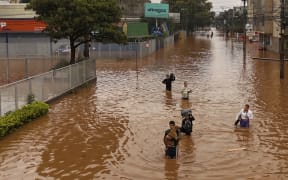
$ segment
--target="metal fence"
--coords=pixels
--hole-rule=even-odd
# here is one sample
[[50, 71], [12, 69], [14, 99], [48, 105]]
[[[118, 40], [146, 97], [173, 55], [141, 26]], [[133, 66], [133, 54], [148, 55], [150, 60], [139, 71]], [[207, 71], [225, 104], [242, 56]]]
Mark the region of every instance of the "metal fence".
[[132, 59], [136, 57], [136, 54], [138, 58], [142, 58], [146, 56], [155, 52], [156, 50], [156, 39], [151, 39], [153, 40], [149, 40], [141, 42], [129, 42], [129, 43], [125, 45], [121, 44], [110, 43], [110, 44], [99, 43], [95, 42], [90, 45], [93, 47], [90, 51], [90, 56], [99, 59]]
[[30, 57], [28, 58], [0, 58], [0, 85], [7, 84], [13, 82], [39, 74], [49, 71], [59, 63], [65, 61], [67, 61], [65, 57], [61, 58], [59, 57], [55, 58], [49, 57]]
[[[60, 55], [67, 55], [65, 56], [68, 60], [70, 52], [69, 41], [65, 39], [58, 40], [57, 42], [53, 42], [50, 37], [46, 34], [40, 33], [0, 33], [0, 57], [9, 59], [14, 58], [20, 58], [41, 57], [56, 57]], [[90, 45], [90, 55], [99, 59], [111, 59], [134, 58], [137, 50], [137, 55], [141, 58], [150, 54], [154, 52], [160, 48], [165, 48], [167, 43], [170, 46], [174, 44], [174, 35], [165, 38], [153, 39], [145, 41], [137, 42], [130, 42], [125, 45], [121, 44], [109, 43], [109, 44], [93, 42]], [[76, 56], [81, 57], [83, 53], [84, 46], [79, 46], [76, 50]], [[64, 46], [67, 49], [63, 49]]]
[[46, 102], [67, 92], [87, 82], [96, 78], [96, 67], [95, 60], [90, 59], [71, 65], [65, 67], [60, 69], [50, 71], [39, 75], [33, 76], [28, 78], [8, 85], [0, 86], [0, 116], [10, 111], [14, 111], [19, 108], [27, 104], [27, 99], [30, 94], [34, 95], [36, 101], [37, 100]]
[[97, 43], [93, 43], [90, 45], [94, 48], [90, 51], [90, 56], [99, 59], [133, 59], [137, 56], [138, 58], [142, 58], [151, 54], [162, 48], [170, 48], [174, 46], [174, 35], [172, 35], [165, 38], [153, 39], [145, 41], [137, 42], [130, 42], [126, 45], [120, 44], [109, 44]]
[[164, 48], [170, 48], [174, 46], [174, 35], [170, 35], [172, 36], [169, 36], [163, 39], [164, 41]]
[[[2, 115], [9, 111], [13, 111], [21, 107], [27, 103], [28, 95], [33, 94], [36, 100], [44, 101], [48, 101], [92, 79], [96, 78], [96, 69], [95, 58], [98, 59], [133, 59], [137, 57], [142, 58], [151, 54], [162, 48], [169, 48], [174, 46], [175, 37], [172, 35], [165, 38], [155, 39], [139, 42], [130, 42], [126, 45], [114, 44], [92, 43], [90, 54], [92, 60], [81, 61], [81, 62], [55, 70], [50, 69], [62, 60], [69, 59], [69, 54], [62, 56], [57, 56], [56, 58], [46, 57], [32, 57], [30, 54], [29, 58], [8, 58], [0, 59], [0, 85], [4, 83], [15, 82], [15, 83], [0, 86], [0, 115]], [[45, 40], [41, 41], [41, 44], [45, 44]], [[18, 82], [17, 80], [27, 78]], [[42, 53], [40, 51], [36, 53]], [[36, 75], [40, 73], [44, 74]], [[49, 50], [51, 53], [52, 49]]]
[[56, 42], [52, 41], [50, 37], [46, 34], [42, 33], [7, 33], [0, 32], [0, 57], [3, 58], [13, 58], [17, 57], [18, 58], [40, 56], [50, 57], [55, 56], [57, 55], [57, 51], [61, 45], [65, 45], [70, 43], [67, 39], [63, 39], [59, 40]]
[[[38, 34], [34, 36], [30, 34], [23, 34], [23, 37], [16, 34], [9, 35], [9, 42], [7, 47], [3, 45], [3, 49], [0, 48], [0, 70], [0, 85], [11, 83], [32, 76], [49, 71], [56, 65], [61, 62], [70, 60], [70, 52], [60, 53], [52, 53], [57, 50], [56, 45], [65, 46], [67, 45], [67, 40], [61, 40], [56, 43], [51, 43], [49, 38], [44, 35]], [[98, 59], [129, 59], [142, 58], [151, 54], [162, 48], [169, 48], [174, 46], [174, 40], [177, 36], [172, 35], [165, 38], [160, 38], [137, 42], [129, 42], [127, 45], [111, 43], [107, 44], [103, 43], [92, 42], [90, 46], [90, 57]], [[76, 56], [77, 60], [83, 58], [83, 46], [77, 48]], [[5, 52], [4, 48], [9, 48], [9, 58], [6, 57], [5, 53], [1, 55], [1, 49]], [[38, 41], [32, 47], [32, 41]], [[33, 38], [28, 41], [27, 37]], [[22, 50], [23, 46], [27, 49]], [[50, 51], [50, 53], [53, 56], [48, 56]], [[43, 56], [38, 55], [43, 53]], [[0, 46], [1, 48], [1, 41]]]

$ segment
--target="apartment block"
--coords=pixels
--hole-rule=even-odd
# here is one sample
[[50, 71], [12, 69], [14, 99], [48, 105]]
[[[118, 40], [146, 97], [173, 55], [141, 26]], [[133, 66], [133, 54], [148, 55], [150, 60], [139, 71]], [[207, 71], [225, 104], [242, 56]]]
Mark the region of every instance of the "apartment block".
[[249, 0], [248, 3], [248, 22], [253, 25], [253, 30], [257, 33], [259, 34], [259, 45], [266, 48], [268, 50], [276, 52], [279, 52], [280, 22], [280, 11], [281, 13], [280, 4], [280, 0]]

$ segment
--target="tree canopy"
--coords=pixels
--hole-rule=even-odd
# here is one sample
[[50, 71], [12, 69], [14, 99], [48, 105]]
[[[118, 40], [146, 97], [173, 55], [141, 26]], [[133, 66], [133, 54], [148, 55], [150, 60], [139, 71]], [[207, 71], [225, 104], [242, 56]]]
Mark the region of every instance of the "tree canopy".
[[212, 7], [212, 3], [207, 0], [168, 0], [169, 5], [170, 9], [170, 12], [177, 12], [181, 13], [181, 24], [186, 27], [184, 28], [188, 31], [194, 31], [196, 28], [201, 27], [205, 27], [211, 25], [212, 22], [214, 17], [215, 13], [211, 11]]
[[241, 33], [244, 31], [245, 23], [245, 17], [243, 13], [244, 12], [233, 10], [235, 9], [229, 9], [219, 13], [220, 14], [215, 17], [215, 24], [217, 28], [223, 28], [221, 29], [227, 33], [230, 32], [232, 33], [237, 32]]
[[71, 56], [70, 64], [75, 63], [75, 51], [78, 46], [84, 43], [91, 41], [96, 35], [97, 39], [103, 40], [103, 38], [111, 40], [118, 43], [125, 42], [126, 38], [124, 33], [120, 32], [116, 24], [120, 21], [121, 15], [121, 10], [116, 1], [112, 0], [106, 1], [108, 0], [31, 0], [27, 7], [29, 9], [33, 9], [36, 13], [38, 15], [38, 19], [43, 21], [48, 25], [44, 31], [48, 33], [53, 39], [60, 39], [65, 38], [70, 40]]

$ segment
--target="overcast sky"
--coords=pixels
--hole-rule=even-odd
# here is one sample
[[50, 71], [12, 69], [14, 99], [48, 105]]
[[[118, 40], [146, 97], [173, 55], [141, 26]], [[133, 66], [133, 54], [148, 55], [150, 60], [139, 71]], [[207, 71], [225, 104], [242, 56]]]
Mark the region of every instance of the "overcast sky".
[[[210, 0], [208, 1], [212, 2], [213, 6], [213, 11], [216, 11], [216, 13], [220, 11], [222, 11], [226, 9], [232, 8], [234, 6], [238, 6], [243, 5], [242, 1], [240, 0]], [[156, 3], [156, 2], [158, 3], [162, 0], [151, 0], [151, 1]]]

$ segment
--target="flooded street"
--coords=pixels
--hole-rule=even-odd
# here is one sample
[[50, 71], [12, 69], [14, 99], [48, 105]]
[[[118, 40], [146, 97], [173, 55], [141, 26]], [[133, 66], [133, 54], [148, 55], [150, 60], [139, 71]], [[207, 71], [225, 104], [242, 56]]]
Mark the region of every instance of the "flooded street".
[[[288, 105], [288, 63], [286, 67], [285, 81], [279, 79], [279, 62], [251, 59], [258, 55], [258, 50], [250, 43], [247, 48], [247, 58], [243, 61], [242, 42], [225, 41], [219, 34], [215, 33], [214, 39], [203, 37], [192, 37], [176, 43], [174, 48], [160, 51], [144, 59], [138, 59], [136, 69], [136, 60], [97, 60], [97, 73], [98, 81], [61, 98], [53, 102], [47, 116], [42, 117], [0, 140], [0, 179], [107, 179], [116, 180], [120, 179], [155, 180], [167, 179], [171, 180], [178, 179], [220, 180], [227, 179], [288, 179]], [[164, 156], [163, 136], [170, 120], [175, 120], [179, 126], [181, 122], [180, 109], [191, 107], [195, 118], [192, 136], [182, 136], [179, 147], [179, 155], [177, 160], [167, 160]], [[245, 103], [249, 103], [255, 117], [250, 123], [250, 129], [233, 128], [236, 115]], [[162, 81], [167, 73], [175, 73], [176, 79], [172, 85], [172, 93], [166, 93]], [[192, 90], [189, 101], [181, 99], [181, 90], [185, 79]]]

